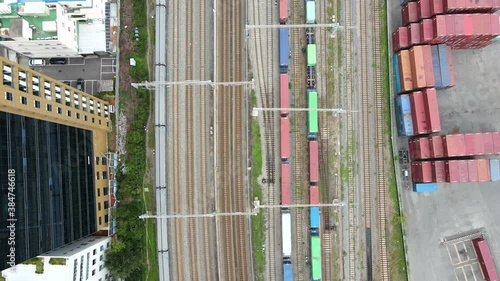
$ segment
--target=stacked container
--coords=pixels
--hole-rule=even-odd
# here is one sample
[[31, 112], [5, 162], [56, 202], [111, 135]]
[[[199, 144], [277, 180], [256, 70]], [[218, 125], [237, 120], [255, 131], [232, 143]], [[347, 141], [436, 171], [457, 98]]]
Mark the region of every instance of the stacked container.
[[491, 181], [500, 181], [500, 161], [497, 159], [490, 159], [490, 169]]
[[409, 95], [401, 95], [397, 97], [396, 103], [397, 105], [396, 116], [398, 128], [398, 132], [400, 136], [411, 136], [414, 134], [412, 117], [411, 110], [410, 99]]
[[[489, 165], [492, 160], [486, 159], [471, 159], [467, 160], [428, 161], [412, 162], [411, 169], [412, 182], [417, 183], [444, 182], [453, 183], [479, 182], [500, 181], [500, 171], [498, 165], [498, 160], [492, 162], [495, 166]], [[490, 176], [494, 173], [494, 177]]]

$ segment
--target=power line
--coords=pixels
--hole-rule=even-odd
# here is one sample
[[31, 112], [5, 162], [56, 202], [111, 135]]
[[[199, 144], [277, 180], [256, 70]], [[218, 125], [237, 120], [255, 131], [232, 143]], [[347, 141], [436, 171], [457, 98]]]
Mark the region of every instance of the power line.
[[209, 86], [213, 87], [220, 86], [249, 86], [254, 87], [254, 81], [253, 79], [250, 81], [244, 81], [222, 82], [214, 82], [210, 80], [196, 80], [174, 81], [154, 81], [152, 82], [144, 81], [140, 83], [131, 83], [132, 86], [137, 89], [140, 87], [144, 87], [148, 89], [155, 89], [156, 87], [163, 86], [171, 87], [172, 86]]

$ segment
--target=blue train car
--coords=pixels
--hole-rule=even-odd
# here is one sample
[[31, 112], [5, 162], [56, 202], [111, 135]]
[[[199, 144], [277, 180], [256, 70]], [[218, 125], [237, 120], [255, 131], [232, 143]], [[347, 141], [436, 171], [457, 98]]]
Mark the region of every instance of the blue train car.
[[433, 182], [434, 183], [414, 183], [413, 186], [413, 191], [416, 192], [436, 192], [437, 190], [437, 183]]
[[286, 28], [280, 28], [279, 31], [279, 53], [280, 73], [284, 73], [288, 72], [289, 58], [289, 41], [288, 43], [289, 30]]
[[310, 232], [312, 233], [316, 233], [319, 231], [320, 223], [320, 214], [319, 207], [311, 207], [310, 210]]
[[397, 54], [395, 54], [394, 57], [394, 69], [395, 73], [396, 91], [397, 93], [401, 93], [401, 88], [400, 77], [399, 66]]
[[283, 264], [283, 280], [286, 281], [293, 281], [293, 276], [292, 265], [290, 261], [284, 261]]

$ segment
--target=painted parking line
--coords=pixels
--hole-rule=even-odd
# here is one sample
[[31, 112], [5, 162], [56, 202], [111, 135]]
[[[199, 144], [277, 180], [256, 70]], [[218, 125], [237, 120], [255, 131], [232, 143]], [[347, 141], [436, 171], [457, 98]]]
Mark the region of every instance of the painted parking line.
[[456, 276], [457, 281], [468, 281], [466, 276], [465, 271], [463, 266], [459, 266], [454, 268], [455, 274], [455, 278]]
[[[455, 245], [454, 244], [452, 245], [447, 245], [446, 248], [447, 251], [450, 259], [451, 264], [454, 266], [460, 264], [460, 260], [457, 256], [457, 253]], [[451, 248], [453, 245], [453, 247], [450, 251], [450, 246]]]
[[475, 280], [484, 280], [484, 276], [480, 266], [479, 262], [470, 263], [473, 270], [474, 277], [475, 279], [477, 275], [477, 279]]
[[463, 242], [459, 242], [454, 244], [458, 258], [460, 262], [461, 263], [465, 263], [469, 261], [470, 259], [470, 258], [467, 253], [467, 250], [464, 243]]

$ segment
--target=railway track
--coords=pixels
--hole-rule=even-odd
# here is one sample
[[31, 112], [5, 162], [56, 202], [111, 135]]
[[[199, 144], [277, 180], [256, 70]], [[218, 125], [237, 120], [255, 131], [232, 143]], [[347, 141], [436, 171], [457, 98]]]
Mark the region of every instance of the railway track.
[[[375, 36], [373, 43], [373, 55], [376, 67], [377, 65], [379, 70], [374, 72], [376, 125], [375, 127], [376, 143], [377, 189], [377, 199], [376, 203], [377, 209], [378, 231], [378, 246], [380, 278], [385, 281], [390, 281], [390, 276], [389, 261], [388, 257], [386, 233], [387, 220], [386, 207], [387, 182], [385, 166], [386, 157], [384, 152], [387, 144], [387, 139], [384, 134], [385, 130], [385, 119], [384, 117], [386, 109], [385, 104], [385, 99], [383, 91], [382, 63], [381, 48], [381, 36]], [[380, 35], [382, 26], [380, 19], [380, 5], [375, 4], [373, 8], [373, 34]]]
[[[296, 112], [294, 118], [294, 130], [295, 138], [294, 147], [295, 151], [294, 164], [294, 183], [294, 202], [300, 204], [309, 202], [308, 194], [304, 188], [308, 183], [304, 173], [298, 171], [308, 171], [307, 144], [307, 128], [305, 118], [300, 118], [307, 114]], [[309, 280], [309, 270], [305, 263], [304, 258], [309, 255], [309, 241], [306, 239], [308, 234], [304, 232], [308, 224], [307, 211], [297, 208], [291, 210], [294, 233], [294, 243], [292, 249], [292, 264], [294, 272], [294, 280], [301, 281]], [[305, 30], [295, 28], [290, 30], [291, 36], [290, 45], [292, 49], [293, 65], [291, 72], [292, 90], [294, 105], [295, 107], [306, 108], [307, 106], [306, 100], [305, 73], [305, 58], [302, 49], [305, 43]], [[304, 1], [300, 0], [293, 0], [289, 2], [292, 7], [289, 20], [291, 24], [302, 24], [305, 22], [304, 5]]]

